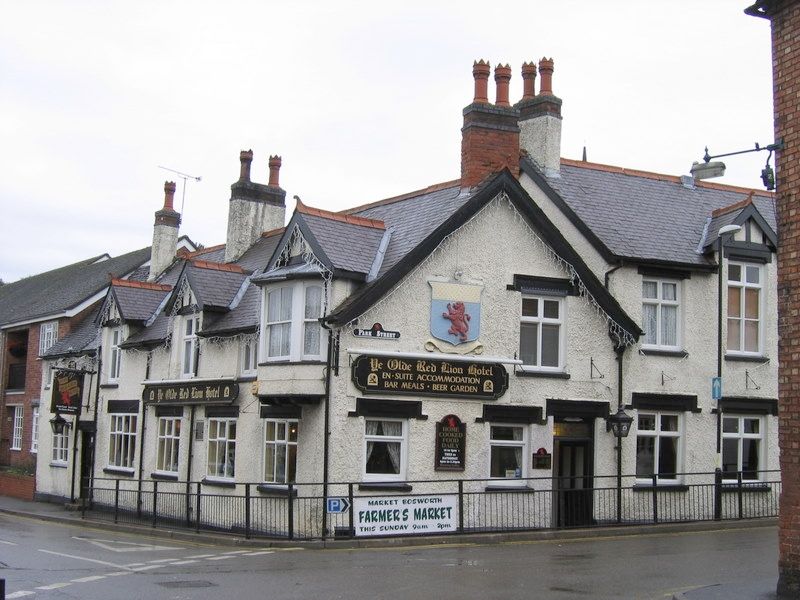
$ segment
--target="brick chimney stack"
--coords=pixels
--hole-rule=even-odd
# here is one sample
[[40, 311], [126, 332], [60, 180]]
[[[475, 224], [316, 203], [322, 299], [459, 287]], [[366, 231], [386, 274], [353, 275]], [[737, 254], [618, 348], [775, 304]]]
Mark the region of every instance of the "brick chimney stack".
[[174, 210], [174, 195], [176, 188], [175, 182], [166, 181], [164, 185], [164, 201], [163, 208], [155, 212], [154, 230], [148, 279], [150, 281], [154, 280], [171, 265], [176, 255], [180, 218], [180, 214]]
[[250, 177], [253, 154], [252, 150], [240, 151], [240, 179], [231, 186], [225, 258], [225, 262], [231, 262], [236, 260], [259, 239], [264, 231], [283, 227], [285, 218], [285, 191], [279, 185], [280, 156], [269, 156], [269, 181], [266, 185], [250, 181]]
[[488, 176], [508, 168], [516, 178], [519, 174], [519, 140], [518, 111], [508, 103], [508, 89], [511, 71], [509, 66], [498, 65], [495, 70], [496, 94], [496, 104], [490, 104], [487, 95], [487, 84], [490, 71], [490, 63], [480, 60], [473, 64], [474, 89], [475, 91], [472, 103], [463, 109], [464, 124], [462, 128], [461, 171], [461, 188], [469, 188], [478, 184]]
[[552, 58], [543, 58], [539, 61], [540, 87], [539, 94], [535, 96], [534, 89], [536, 66], [532, 63], [524, 63], [522, 67], [522, 75], [524, 83], [523, 98], [515, 106], [519, 111], [520, 147], [533, 161], [546, 177], [554, 178], [560, 176], [560, 152], [562, 119], [561, 112], [562, 100], [553, 94], [552, 79], [554, 63]]

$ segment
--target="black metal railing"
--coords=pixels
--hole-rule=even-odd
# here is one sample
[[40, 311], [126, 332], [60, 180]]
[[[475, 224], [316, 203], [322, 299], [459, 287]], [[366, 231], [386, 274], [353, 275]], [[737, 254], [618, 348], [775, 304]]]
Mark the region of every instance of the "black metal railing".
[[[112, 520], [116, 523], [148, 524], [154, 527], [180, 527], [209, 531], [228, 532], [244, 536], [296, 540], [358, 537], [357, 503], [369, 500], [387, 501], [399, 498], [401, 503], [412, 507], [432, 497], [454, 508], [449, 527], [444, 527], [442, 533], [497, 532], [653, 524], [776, 517], [781, 487], [779, 471], [760, 471], [755, 479], [743, 479], [743, 473], [717, 473], [679, 473], [667, 479], [656, 476], [646, 480], [624, 475], [619, 491], [616, 476], [595, 476], [592, 480], [581, 478], [534, 478], [510, 480], [461, 479], [407, 481], [403, 488], [355, 482], [329, 483], [326, 497], [321, 482], [276, 486], [254, 483], [226, 483], [98, 478], [85, 484], [87, 499], [82, 503], [84, 517]], [[340, 505], [350, 509], [328, 512], [327, 500], [341, 498]], [[398, 531], [387, 528], [385, 534], [372, 533], [368, 535], [398, 535]], [[399, 535], [418, 535], [420, 531], [408, 530]], [[580, 487], [586, 481], [593, 481], [592, 487]]]

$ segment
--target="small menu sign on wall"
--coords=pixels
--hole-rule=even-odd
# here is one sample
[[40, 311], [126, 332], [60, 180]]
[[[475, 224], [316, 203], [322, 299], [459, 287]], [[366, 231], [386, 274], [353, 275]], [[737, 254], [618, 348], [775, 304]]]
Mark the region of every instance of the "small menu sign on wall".
[[456, 415], [449, 414], [436, 424], [435, 470], [442, 470], [461, 471], [465, 470], [466, 426]]

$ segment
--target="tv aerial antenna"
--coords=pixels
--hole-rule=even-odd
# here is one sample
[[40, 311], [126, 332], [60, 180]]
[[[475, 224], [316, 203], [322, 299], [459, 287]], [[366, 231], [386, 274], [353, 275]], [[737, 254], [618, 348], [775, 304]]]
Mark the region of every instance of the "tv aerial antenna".
[[184, 173], [164, 166], [158, 165], [158, 168], [171, 172], [177, 175], [183, 179], [182, 193], [181, 204], [181, 208], [180, 212], [183, 217], [184, 208], [186, 185], [187, 180], [191, 179], [197, 182], [201, 182], [202, 178], [201, 176], [195, 176]]

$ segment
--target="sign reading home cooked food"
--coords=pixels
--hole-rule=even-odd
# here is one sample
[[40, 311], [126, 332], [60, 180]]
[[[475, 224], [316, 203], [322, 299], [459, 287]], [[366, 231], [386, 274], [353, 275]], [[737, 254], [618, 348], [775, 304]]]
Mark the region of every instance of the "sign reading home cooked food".
[[406, 497], [354, 497], [354, 530], [356, 536], [383, 536], [431, 533], [457, 531], [457, 495], [430, 495]]
[[81, 411], [83, 392], [83, 385], [84, 377], [82, 372], [72, 371], [56, 371], [53, 379], [51, 403], [51, 412], [70, 415], [79, 415]]
[[465, 470], [466, 425], [455, 415], [449, 414], [436, 424], [435, 470], [441, 470], [461, 471]]
[[230, 404], [238, 397], [239, 385], [231, 379], [209, 381], [178, 383], [150, 384], [145, 385], [142, 395], [142, 399], [145, 403], [164, 404], [184, 404], [188, 405], [195, 404]]
[[383, 356], [359, 355], [354, 361], [352, 367], [352, 378], [355, 385], [359, 390], [369, 393], [420, 395], [439, 397], [463, 397], [484, 400], [493, 400], [503, 395], [508, 388], [508, 374], [503, 364], [433, 359], [398, 358]]

